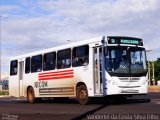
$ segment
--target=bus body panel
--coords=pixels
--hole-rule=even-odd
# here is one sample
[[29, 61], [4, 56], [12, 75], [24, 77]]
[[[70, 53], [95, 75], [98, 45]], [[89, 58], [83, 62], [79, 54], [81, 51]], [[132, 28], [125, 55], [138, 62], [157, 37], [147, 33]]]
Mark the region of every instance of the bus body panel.
[[[10, 75], [9, 80], [9, 95], [11, 96], [20, 97], [19, 94], [19, 82], [18, 75], [13, 76], [11, 77]], [[18, 83], [18, 84], [17, 85], [17, 83]]]
[[[27, 90], [29, 87], [33, 87], [35, 93], [35, 97], [42, 97], [40, 98], [47, 97], [76, 97], [76, 88], [77, 84], [82, 83], [86, 85], [88, 92], [88, 96], [91, 97], [101, 97], [109, 95], [120, 95], [141, 94], [147, 94], [147, 89], [148, 81], [147, 75], [142, 77], [123, 77], [111, 76], [105, 68], [103, 72], [101, 67], [106, 67], [104, 66], [99, 66], [100, 71], [99, 76], [99, 87], [95, 87], [97, 83], [95, 82], [97, 78], [95, 76], [95, 58], [94, 53], [95, 48], [99, 48], [99, 52], [102, 47], [102, 45], [101, 38], [95, 38], [97, 39], [92, 39], [85, 42], [83, 41], [84, 42], [71, 43], [71, 44], [53, 48], [41, 51], [28, 54], [16, 57], [11, 60], [18, 60], [18, 72], [19, 70], [19, 62], [23, 61], [24, 65], [24, 70], [25, 68], [25, 59], [26, 57], [30, 57], [41, 54], [43, 55], [50, 52], [55, 52], [69, 48], [73, 49], [75, 47], [84, 45], [88, 45], [89, 47], [89, 61], [88, 65], [81, 66], [75, 67], [71, 66], [70, 68], [59, 69], [55, 68], [54, 70], [44, 71], [32, 73], [23, 73], [23, 78], [20, 82], [19, 75], [19, 71], [17, 75], [10, 76], [9, 81], [9, 92], [11, 96], [19, 97], [22, 96], [27, 97]], [[130, 45], [123, 45], [121, 46], [127, 46], [136, 47], [138, 46]], [[106, 72], [104, 77], [103, 78], [102, 73]], [[99, 94], [95, 94], [98, 88]], [[100, 55], [98, 59], [103, 59]], [[20, 88], [20, 83], [24, 87]], [[101, 60], [99, 60], [99, 65], [100, 63], [101, 65]], [[105, 44], [107, 44], [107, 41], [105, 41]], [[116, 45], [112, 45], [110, 46], [114, 46]], [[143, 46], [139, 46], [137, 47], [141, 47]], [[99, 53], [99, 55], [103, 54]]]
[[[126, 94], [147, 94], [148, 90], [147, 88], [148, 84], [148, 80], [147, 77], [137, 77], [137, 81], [134, 81], [130, 80], [126, 81], [126, 78], [125, 78], [122, 79], [122, 77], [120, 82], [119, 79], [117, 77], [113, 77], [113, 78], [108, 80], [107, 83], [107, 95], [111, 95]], [[123, 79], [125, 80], [123, 81], [122, 81]]]
[[[17, 63], [18, 67], [16, 71], [17, 71], [17, 74], [12, 76], [9, 76], [9, 95], [11, 96], [20, 97], [24, 96], [24, 92], [23, 85], [24, 87], [23, 78], [24, 72], [23, 74], [24, 64], [19, 64], [24, 62], [24, 59], [22, 58], [19, 59], [17, 59]], [[20, 69], [22, 69], [21, 73], [20, 70]]]

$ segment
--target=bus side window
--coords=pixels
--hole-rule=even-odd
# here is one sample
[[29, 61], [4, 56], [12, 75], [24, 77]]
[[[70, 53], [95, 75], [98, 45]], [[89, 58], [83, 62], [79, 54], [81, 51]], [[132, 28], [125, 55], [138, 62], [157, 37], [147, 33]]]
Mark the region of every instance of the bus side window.
[[73, 51], [72, 54], [73, 52], [72, 59], [72, 66], [75, 67], [88, 65], [89, 61], [89, 46], [87, 45], [83, 45], [85, 46], [75, 47], [74, 46]]
[[12, 76], [13, 75], [17, 75], [17, 70], [18, 72], [17, 68], [18, 70], [18, 61], [16, 60], [12, 61], [11, 60], [10, 69], [10, 75]]
[[34, 72], [40, 72], [42, 69], [42, 55], [36, 55], [38, 56], [33, 56], [31, 59], [31, 70], [32, 74]]
[[50, 52], [52, 53], [48, 53], [44, 54], [43, 61], [43, 70], [45, 71], [50, 70], [54, 70], [55, 69], [56, 57], [56, 53], [54, 52]]
[[25, 73], [30, 73], [30, 57], [27, 57], [25, 61]]
[[71, 49], [64, 49], [66, 50], [61, 50], [57, 52], [57, 69], [69, 68], [71, 65]]

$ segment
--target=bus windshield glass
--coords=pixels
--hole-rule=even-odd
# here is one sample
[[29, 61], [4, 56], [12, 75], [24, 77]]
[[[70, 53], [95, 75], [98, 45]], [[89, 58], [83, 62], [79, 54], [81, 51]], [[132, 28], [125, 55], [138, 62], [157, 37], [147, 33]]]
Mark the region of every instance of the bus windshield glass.
[[106, 69], [111, 76], [120, 76], [122, 77], [129, 76], [127, 77], [132, 76], [138, 77], [146, 75], [147, 72], [146, 59], [145, 49], [143, 48], [136, 47], [120, 46], [108, 46], [107, 49], [107, 53], [105, 57], [106, 65]]

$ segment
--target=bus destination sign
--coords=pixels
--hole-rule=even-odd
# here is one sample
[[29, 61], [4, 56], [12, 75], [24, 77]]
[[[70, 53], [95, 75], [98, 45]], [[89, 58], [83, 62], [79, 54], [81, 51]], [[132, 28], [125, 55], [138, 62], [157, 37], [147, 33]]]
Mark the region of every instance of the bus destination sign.
[[108, 37], [108, 44], [124, 44], [137, 45], [143, 46], [142, 39], [137, 38], [123, 37]]
[[131, 40], [121, 39], [120, 42], [122, 44], [130, 44], [139, 45], [139, 41], [137, 40]]

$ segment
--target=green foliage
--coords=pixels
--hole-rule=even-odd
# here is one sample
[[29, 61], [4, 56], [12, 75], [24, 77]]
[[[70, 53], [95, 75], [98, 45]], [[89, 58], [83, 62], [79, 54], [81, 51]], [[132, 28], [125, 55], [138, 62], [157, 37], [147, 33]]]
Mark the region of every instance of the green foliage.
[[155, 79], [156, 81], [160, 80], [160, 58], [159, 58], [154, 62], [155, 72]]
[[9, 93], [8, 92], [0, 91], [0, 95], [9, 95]]

